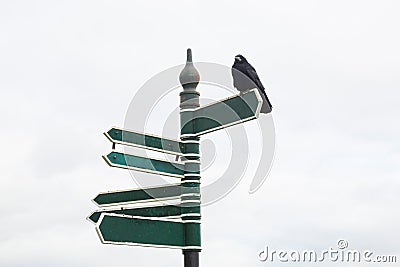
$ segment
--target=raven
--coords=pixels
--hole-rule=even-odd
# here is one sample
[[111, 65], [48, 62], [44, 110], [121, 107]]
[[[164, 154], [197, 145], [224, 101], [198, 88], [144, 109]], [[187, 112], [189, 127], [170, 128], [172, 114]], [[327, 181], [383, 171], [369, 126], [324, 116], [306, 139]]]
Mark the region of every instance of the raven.
[[272, 109], [272, 106], [265, 92], [265, 89], [260, 80], [255, 70], [251, 64], [247, 61], [245, 57], [241, 55], [236, 55], [234, 63], [232, 67], [232, 71], [233, 83], [235, 88], [242, 93], [251, 89], [257, 88], [263, 100], [263, 104], [261, 109], [261, 113], [270, 113]]

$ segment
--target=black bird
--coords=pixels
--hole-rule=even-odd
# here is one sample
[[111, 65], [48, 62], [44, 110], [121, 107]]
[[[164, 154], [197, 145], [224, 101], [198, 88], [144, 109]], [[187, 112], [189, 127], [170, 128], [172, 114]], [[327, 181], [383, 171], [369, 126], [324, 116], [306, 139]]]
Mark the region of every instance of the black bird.
[[253, 66], [247, 61], [245, 57], [241, 55], [237, 55], [233, 64], [232, 69], [233, 83], [235, 88], [242, 93], [248, 90], [252, 89], [257, 88], [263, 100], [263, 104], [261, 109], [261, 113], [270, 113], [272, 109], [272, 106], [265, 92], [265, 89], [260, 80]]

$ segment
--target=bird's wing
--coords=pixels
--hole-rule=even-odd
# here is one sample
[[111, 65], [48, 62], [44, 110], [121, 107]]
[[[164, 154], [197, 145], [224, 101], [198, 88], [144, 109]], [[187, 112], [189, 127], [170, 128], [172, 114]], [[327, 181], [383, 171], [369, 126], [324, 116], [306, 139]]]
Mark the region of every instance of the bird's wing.
[[237, 87], [236, 84], [236, 78], [235, 80], [236, 76], [236, 71], [237, 71], [235, 67], [235, 65], [233, 65], [231, 69], [231, 72], [233, 80], [233, 84], [235, 88]]
[[263, 91], [265, 91], [265, 89], [263, 85], [260, 80], [258, 75], [254, 68], [249, 64], [247, 65], [246, 71], [248, 75], [253, 81], [256, 85], [257, 87]]
[[240, 71], [235, 64], [234, 64], [231, 69], [231, 71], [233, 79], [233, 83], [234, 87], [238, 89], [239, 91], [239, 84], [240, 78], [239, 76], [244, 74], [239, 73], [241, 72]]
[[272, 107], [271, 102], [270, 102], [268, 97], [266, 94], [265, 89], [257, 73], [254, 68], [249, 63], [248, 66], [246, 69], [248, 75], [254, 82], [258, 88], [260, 92], [264, 95], [270, 107]]

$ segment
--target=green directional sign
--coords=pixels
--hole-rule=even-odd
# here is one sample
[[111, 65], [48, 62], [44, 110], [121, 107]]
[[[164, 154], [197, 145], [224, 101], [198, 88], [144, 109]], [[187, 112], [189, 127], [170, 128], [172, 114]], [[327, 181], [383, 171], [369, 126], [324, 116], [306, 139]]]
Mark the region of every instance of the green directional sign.
[[[200, 236], [196, 239], [189, 242], [185, 238], [185, 223], [175, 221], [166, 219], [152, 219], [140, 217], [128, 216], [113, 214], [102, 214], [96, 227], [98, 233], [102, 243], [109, 244], [120, 244], [146, 246], [159, 247], [194, 249], [200, 249]], [[196, 227], [192, 229], [200, 229]]]
[[182, 187], [178, 184], [173, 185], [163, 186], [140, 189], [127, 190], [121, 191], [107, 192], [98, 194], [93, 200], [97, 205], [101, 207], [105, 206], [118, 205], [130, 203], [136, 203], [146, 201], [150, 201], [172, 199], [179, 199], [182, 192]]
[[262, 99], [257, 89], [252, 89], [245, 93], [203, 106], [187, 112], [181, 117], [181, 124], [182, 126], [181, 135], [194, 135], [198, 136], [204, 134], [253, 119], [258, 118], [262, 104]]
[[182, 178], [184, 177], [184, 164], [174, 163], [170, 162], [161, 160], [148, 158], [126, 154], [118, 152], [112, 152], [107, 155], [102, 157], [110, 166], [135, 170], [145, 172], [164, 175], [173, 177]]
[[130, 130], [126, 130], [113, 127], [108, 131], [104, 134], [111, 142], [119, 144], [132, 146], [142, 148], [178, 155], [182, 155], [183, 144], [178, 141], [170, 139], [164, 138], [154, 135], [135, 132]]
[[88, 220], [94, 223], [98, 222], [102, 213], [120, 214], [133, 216], [154, 217], [175, 217], [181, 215], [181, 207], [174, 205], [164, 205], [162, 206], [147, 207], [135, 208], [122, 208], [110, 210], [102, 210], [96, 211], [87, 217]]

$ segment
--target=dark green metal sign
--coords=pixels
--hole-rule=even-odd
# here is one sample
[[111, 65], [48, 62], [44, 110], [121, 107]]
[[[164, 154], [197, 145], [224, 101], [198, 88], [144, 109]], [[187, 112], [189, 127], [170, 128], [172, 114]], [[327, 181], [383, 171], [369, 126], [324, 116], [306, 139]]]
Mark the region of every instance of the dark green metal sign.
[[132, 146], [142, 148], [178, 155], [182, 155], [182, 151], [183, 145], [178, 141], [170, 139], [160, 137], [155, 135], [139, 133], [137, 132], [120, 129], [113, 127], [108, 131], [104, 134], [111, 142], [119, 144]]
[[118, 191], [102, 193], [98, 194], [93, 200], [97, 205], [101, 207], [114, 205], [118, 205], [130, 203], [135, 203], [145, 201], [164, 200], [169, 199], [180, 198], [182, 189], [180, 185], [170, 185], [168, 186], [163, 186], [141, 189], [128, 190], [122, 191]]
[[184, 164], [174, 163], [170, 162], [161, 160], [148, 158], [126, 154], [118, 152], [112, 152], [107, 155], [103, 157], [110, 166], [115, 167], [130, 169], [156, 174], [159, 174], [173, 177], [182, 178], [184, 177]]
[[185, 136], [186, 135], [190, 136], [194, 135], [198, 136], [210, 132], [214, 131], [240, 123], [257, 118], [259, 115], [262, 104], [262, 99], [257, 89], [253, 89], [245, 93], [232, 97], [227, 98], [223, 100], [191, 110], [185, 111], [181, 116], [181, 122], [182, 126], [181, 135]]
[[96, 211], [89, 215], [87, 219], [92, 222], [97, 223], [102, 213], [120, 214], [125, 215], [135, 216], [154, 217], [175, 217], [181, 215], [181, 207], [173, 205], [165, 205], [161, 206], [148, 207], [136, 208], [122, 208], [110, 210], [104, 210]]
[[[152, 219], [141, 217], [128, 216], [113, 214], [102, 214], [96, 228], [102, 243], [109, 244], [120, 244], [144, 246], [193, 249], [200, 249], [200, 240], [193, 240], [189, 243], [185, 240], [184, 223], [166, 219]], [[188, 223], [191, 224], [198, 224], [196, 223]]]

